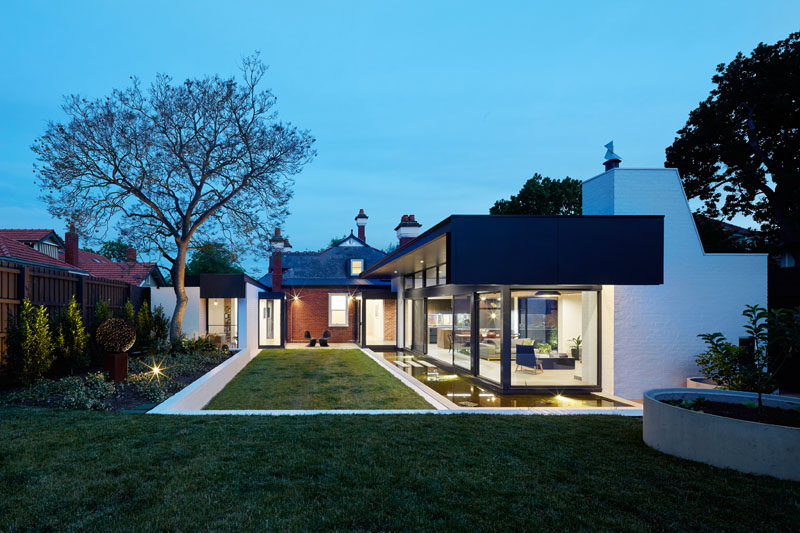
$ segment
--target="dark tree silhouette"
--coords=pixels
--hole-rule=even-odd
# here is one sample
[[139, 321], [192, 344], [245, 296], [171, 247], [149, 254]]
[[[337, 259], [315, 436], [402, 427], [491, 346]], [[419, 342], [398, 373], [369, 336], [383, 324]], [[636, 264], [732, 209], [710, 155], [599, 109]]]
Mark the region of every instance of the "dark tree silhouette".
[[236, 256], [232, 251], [227, 249], [223, 243], [219, 242], [207, 242], [202, 244], [193, 251], [186, 267], [186, 274], [191, 275], [217, 273], [243, 273], [244, 269], [239, 264]]
[[513, 195], [508, 199], [498, 200], [490, 209], [490, 214], [497, 215], [519, 214], [536, 215], [580, 215], [582, 211], [582, 181], [567, 177], [561, 181], [547, 177], [542, 177], [539, 173], [535, 173], [523, 186], [517, 195]]
[[285, 217], [293, 183], [292, 179], [315, 155], [312, 135], [276, 118], [274, 94], [259, 87], [267, 67], [255, 55], [242, 61], [241, 79], [213, 76], [188, 80], [175, 85], [170, 77], [161, 74], [146, 90], [135, 77], [130, 88], [112, 91], [109, 96], [91, 101], [76, 95], [66, 97], [63, 109], [67, 116], [64, 123], [49, 123], [45, 132], [32, 146], [39, 163], [35, 170], [51, 215], [74, 221], [82, 234], [89, 235], [115, 221], [122, 238], [143, 252], [158, 251], [169, 264], [177, 301], [170, 328], [171, 337], [178, 337], [187, 301], [184, 285], [186, 256], [192, 241], [225, 240], [233, 250], [267, 254], [271, 229]]
[[800, 266], [800, 33], [793, 33], [788, 38], [773, 45], [759, 44], [747, 58], [741, 52], [728, 64], [719, 64], [712, 79], [715, 85], [707, 99], [691, 112], [688, 120], [671, 146], [666, 149], [666, 166], [679, 169], [687, 195], [704, 201], [702, 213], [712, 218], [732, 219], [736, 214], [750, 215], [761, 225], [764, 232], [776, 238], [780, 249], [793, 255], [796, 263]]

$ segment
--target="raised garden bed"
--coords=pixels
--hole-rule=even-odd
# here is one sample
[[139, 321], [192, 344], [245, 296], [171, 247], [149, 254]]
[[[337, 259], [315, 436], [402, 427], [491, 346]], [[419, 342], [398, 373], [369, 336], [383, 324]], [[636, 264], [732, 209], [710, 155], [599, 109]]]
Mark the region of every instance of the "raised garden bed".
[[685, 389], [652, 389], [644, 395], [643, 438], [646, 444], [665, 453], [717, 466], [753, 473], [800, 481], [800, 425], [786, 425], [786, 421], [795, 421], [800, 399], [769, 395], [763, 395], [764, 411], [749, 406], [757, 401], [757, 394], [737, 391]]

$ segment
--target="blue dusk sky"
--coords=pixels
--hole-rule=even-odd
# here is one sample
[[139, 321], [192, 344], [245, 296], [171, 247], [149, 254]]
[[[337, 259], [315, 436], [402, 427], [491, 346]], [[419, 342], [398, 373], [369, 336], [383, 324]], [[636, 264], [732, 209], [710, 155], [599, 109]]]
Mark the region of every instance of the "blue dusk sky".
[[[799, 29], [799, 1], [585, 2], [264, 2], [78, 2], [5, 1], [0, 6], [0, 185], [0, 227], [52, 227], [63, 233], [64, 222], [49, 217], [32, 177], [34, 158], [29, 146], [48, 120], [61, 120], [61, 96], [72, 92], [95, 98], [128, 84], [132, 74], [149, 83], [159, 71], [177, 78], [235, 73], [242, 57], [258, 50], [270, 68], [265, 85], [276, 92], [280, 117], [310, 131], [317, 139], [318, 158], [297, 177], [290, 215], [283, 228], [297, 250], [319, 249], [333, 237], [349, 233], [359, 207], [368, 213], [367, 241], [380, 249], [395, 241], [393, 229], [403, 214], [414, 213], [425, 229], [452, 213], [486, 213], [495, 200], [514, 194], [535, 171], [550, 177], [587, 179], [601, 172], [605, 143], [613, 139], [626, 167], [663, 167], [664, 151], [697, 103], [708, 95], [715, 66], [764, 42], [772, 43]], [[265, 271], [265, 255], [245, 261], [254, 275]]]

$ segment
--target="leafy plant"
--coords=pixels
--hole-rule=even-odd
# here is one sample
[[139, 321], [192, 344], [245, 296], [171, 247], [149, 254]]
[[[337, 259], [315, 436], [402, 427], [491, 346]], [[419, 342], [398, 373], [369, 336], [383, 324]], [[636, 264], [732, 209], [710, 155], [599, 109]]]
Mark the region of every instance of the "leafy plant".
[[776, 385], [776, 375], [788, 359], [795, 356], [800, 345], [800, 308], [793, 310], [777, 310], [769, 311], [759, 305], [748, 305], [742, 314], [747, 320], [745, 329], [752, 340], [752, 346], [736, 346], [731, 343], [719, 332], [698, 335], [707, 343], [707, 350], [696, 357], [696, 361], [705, 377], [718, 383], [723, 388], [757, 392], [759, 410], [763, 407], [762, 394], [773, 390]]
[[539, 352], [539, 353], [548, 354], [551, 352], [551, 345], [547, 343], [539, 343], [536, 348]]
[[113, 383], [106, 380], [103, 373], [98, 372], [89, 374], [84, 377], [70, 376], [57, 380], [41, 379], [25, 389], [6, 394], [2, 398], [2, 403], [8, 405], [39, 405], [58, 408], [90, 410], [100, 410], [107, 409], [108, 405], [107, 401], [116, 394], [116, 389]]
[[120, 316], [131, 324], [136, 324], [136, 315], [134, 307], [128, 298], [120, 311]]
[[43, 376], [50, 368], [54, 360], [53, 343], [49, 323], [47, 310], [44, 306], [34, 307], [29, 300], [25, 299], [21, 305], [18, 315], [11, 320], [8, 329], [8, 363], [10, 372], [17, 380], [29, 383]]
[[136, 338], [136, 333], [134, 328], [127, 320], [119, 318], [111, 318], [102, 323], [98, 328], [96, 335], [96, 341], [99, 346], [108, 353], [120, 353], [128, 351], [134, 345]]
[[73, 372], [78, 368], [84, 368], [90, 364], [88, 349], [89, 334], [84, 326], [81, 310], [73, 294], [68, 304], [56, 317], [53, 326], [55, 342], [55, 362], [65, 372]]
[[572, 347], [579, 350], [582, 342], [582, 340], [580, 335], [575, 338], [569, 340], [570, 343]]
[[89, 330], [90, 338], [89, 346], [90, 346], [91, 361], [93, 365], [100, 365], [105, 355], [105, 351], [97, 345], [95, 338], [99, 325], [113, 316], [110, 307], [108, 300], [97, 300], [95, 308], [94, 320]]

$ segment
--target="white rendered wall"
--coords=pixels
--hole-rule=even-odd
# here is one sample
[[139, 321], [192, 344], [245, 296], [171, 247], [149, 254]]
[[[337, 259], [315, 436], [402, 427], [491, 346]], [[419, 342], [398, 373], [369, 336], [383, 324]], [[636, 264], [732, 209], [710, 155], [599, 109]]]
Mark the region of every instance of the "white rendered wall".
[[[258, 325], [259, 319], [258, 296], [261, 289], [247, 281], [245, 284], [245, 299], [238, 299], [239, 305], [239, 346], [248, 350], [257, 349], [259, 345], [258, 340]], [[281, 307], [278, 307], [279, 312]]]
[[[198, 334], [203, 334], [205, 327], [205, 322], [200, 323], [200, 291], [199, 287], [185, 287], [185, 291], [188, 298], [187, 306], [185, 310], [182, 325], [182, 331], [187, 337], [191, 338]], [[158, 305], [161, 305], [167, 317], [171, 317], [175, 308], [176, 298], [173, 287], [165, 287], [161, 288], [151, 287], [151, 307], [154, 308]]]
[[402, 349], [405, 345], [405, 334], [406, 330], [405, 325], [405, 306], [403, 293], [404, 291], [404, 281], [402, 277], [397, 276], [392, 279], [392, 290], [396, 292], [397, 297], [396, 302], [396, 324], [397, 328], [396, 337], [396, 346]]
[[[603, 371], [605, 391], [625, 398], [640, 399], [646, 389], [685, 386], [685, 378], [699, 374], [693, 358], [705, 348], [697, 334], [720, 331], [734, 343], [744, 334], [742, 312], [747, 304], [767, 305], [767, 254], [708, 254], [704, 253], [678, 173], [673, 169], [612, 169], [583, 183], [583, 215], [664, 215], [664, 284], [652, 286], [615, 286], [613, 292], [613, 390], [609, 390], [605, 353]], [[603, 331], [608, 318], [604, 301]], [[607, 338], [604, 334], [603, 341], [605, 352]]]

